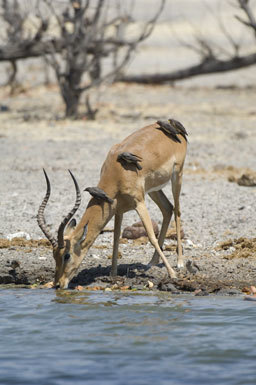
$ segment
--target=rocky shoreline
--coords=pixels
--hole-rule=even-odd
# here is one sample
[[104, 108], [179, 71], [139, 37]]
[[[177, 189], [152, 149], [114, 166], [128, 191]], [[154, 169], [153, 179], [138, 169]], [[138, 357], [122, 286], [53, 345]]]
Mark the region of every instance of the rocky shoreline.
[[[178, 272], [178, 279], [170, 279], [163, 264], [156, 266], [149, 267], [145, 258], [140, 262], [130, 264], [130, 258], [124, 257], [120, 254], [118, 270], [118, 275], [115, 279], [110, 276], [111, 264], [111, 248], [105, 247], [109, 255], [103, 258], [98, 257], [99, 251], [105, 251], [99, 244], [93, 246], [89, 257], [84, 260], [83, 265], [78, 274], [71, 282], [70, 288], [92, 290], [155, 290], [172, 292], [174, 294], [189, 292], [199, 296], [213, 294], [224, 295], [228, 294], [233, 295], [243, 292], [250, 293], [250, 287], [256, 283], [256, 270], [254, 258], [250, 256], [251, 250], [255, 254], [256, 238], [252, 240], [242, 239], [236, 244], [241, 245], [236, 250], [237, 256], [233, 253], [228, 255], [215, 257], [214, 262], [208, 257], [207, 263], [195, 257], [186, 260], [186, 267]], [[3, 256], [5, 250], [7, 256], [13, 253], [10, 259], [6, 258], [0, 269], [0, 284], [25, 285], [30, 288], [51, 288], [54, 275], [54, 265], [49, 242], [45, 240], [32, 240], [28, 241], [21, 238], [15, 238], [11, 241], [0, 239], [0, 245]], [[138, 248], [151, 248], [146, 237], [133, 240], [121, 239], [121, 244], [126, 245], [132, 254], [138, 253]], [[172, 252], [172, 260], [175, 261], [175, 252], [176, 244], [174, 240], [163, 249], [169, 253]], [[218, 249], [227, 250], [235, 243], [225, 241]], [[99, 238], [104, 238], [104, 243], [108, 241], [109, 235], [102, 234]]]

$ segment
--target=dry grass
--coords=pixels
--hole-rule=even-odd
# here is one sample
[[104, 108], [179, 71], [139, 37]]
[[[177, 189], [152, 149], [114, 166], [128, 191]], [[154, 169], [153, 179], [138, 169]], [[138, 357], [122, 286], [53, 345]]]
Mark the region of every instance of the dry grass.
[[246, 258], [256, 256], [256, 238], [249, 239], [249, 238], [240, 237], [240, 238], [234, 240], [230, 239], [226, 241], [220, 243], [216, 250], [228, 250], [231, 248], [235, 248], [235, 252], [234, 250], [231, 254], [225, 256], [225, 258], [229, 259], [238, 258]]

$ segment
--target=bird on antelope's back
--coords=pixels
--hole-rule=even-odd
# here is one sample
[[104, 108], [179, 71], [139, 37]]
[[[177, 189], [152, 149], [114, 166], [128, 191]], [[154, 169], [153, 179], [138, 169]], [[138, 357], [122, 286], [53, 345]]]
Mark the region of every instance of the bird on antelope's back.
[[140, 156], [133, 154], [129, 152], [124, 152], [120, 154], [119, 154], [117, 158], [117, 162], [118, 160], [121, 164], [125, 163], [126, 164], [130, 164], [135, 165], [138, 170], [142, 170], [141, 164], [137, 163], [142, 161], [142, 159]]
[[168, 119], [168, 121], [164, 121], [158, 120], [157, 123], [159, 127], [156, 127], [164, 132], [175, 141], [181, 143], [181, 141], [177, 135], [181, 135], [187, 140], [186, 136], [187, 134], [185, 127], [179, 122], [177, 120], [173, 119]]
[[180, 134], [187, 140], [186, 136], [188, 136], [188, 134], [184, 126], [178, 121], [174, 119], [168, 119], [168, 121], [171, 125], [175, 127], [175, 128], [178, 132]]

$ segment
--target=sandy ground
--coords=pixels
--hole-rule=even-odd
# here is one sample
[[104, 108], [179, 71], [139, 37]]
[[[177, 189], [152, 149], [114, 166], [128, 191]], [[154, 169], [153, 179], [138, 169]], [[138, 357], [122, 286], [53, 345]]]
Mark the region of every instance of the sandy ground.
[[[100, 235], [82, 263], [78, 277], [73, 280], [74, 284], [116, 288], [123, 287], [142, 289], [153, 283], [153, 289], [174, 291], [185, 290], [193, 291], [201, 289], [198, 293], [235, 293], [245, 287], [256, 284], [255, 204], [256, 198], [256, 187], [241, 186], [235, 181], [245, 173], [255, 176], [256, 120], [256, 96], [254, 88], [237, 88], [225, 89], [193, 87], [189, 88], [162, 86], [157, 87], [117, 84], [101, 89], [101, 95], [95, 93], [94, 100], [100, 110], [96, 121], [80, 121], [63, 120], [63, 107], [56, 87], [36, 87], [10, 98], [7, 89], [1, 89], [1, 103], [9, 109], [0, 113], [0, 206], [1, 210], [0, 231], [0, 283], [33, 284], [44, 283], [53, 279], [54, 263], [50, 248], [43, 242], [27, 241], [7, 242], [7, 236], [23, 231], [33, 240], [39, 240], [43, 235], [36, 222], [37, 210], [45, 192], [45, 182], [42, 171], [43, 167], [47, 170], [52, 184], [52, 196], [46, 211], [46, 220], [55, 232], [63, 217], [73, 205], [75, 196], [73, 184], [66, 169], [71, 169], [79, 182], [80, 189], [97, 184], [101, 165], [110, 147], [135, 130], [159, 119], [174, 117], [183, 123], [189, 134], [188, 153], [185, 166], [181, 198], [182, 223], [185, 235], [183, 242], [184, 253], [188, 268], [178, 271], [178, 280], [170, 282], [167, 278], [165, 268], [161, 266], [145, 269], [153, 253], [153, 248], [145, 238], [139, 241], [123, 240], [120, 245], [119, 276], [114, 283], [109, 277], [113, 232], [107, 231]], [[165, 243], [165, 253], [174, 269], [176, 264], [175, 241], [167, 239]], [[151, 200], [147, 199], [151, 217], [160, 225], [161, 213]], [[138, 220], [136, 212], [128, 212], [124, 218], [123, 228]], [[81, 206], [76, 216], [78, 220], [81, 216], [89, 199], [88, 193], [83, 193]], [[166, 195], [171, 199], [171, 186], [165, 188]], [[108, 230], [114, 229], [112, 220], [107, 226]]]

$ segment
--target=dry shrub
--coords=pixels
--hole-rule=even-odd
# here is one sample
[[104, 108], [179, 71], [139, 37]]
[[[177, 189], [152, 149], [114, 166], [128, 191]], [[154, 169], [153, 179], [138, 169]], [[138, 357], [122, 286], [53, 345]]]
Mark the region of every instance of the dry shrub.
[[241, 237], [240, 238], [232, 240], [231, 239], [223, 242], [215, 249], [218, 250], [229, 250], [232, 246], [236, 250], [230, 254], [224, 257], [229, 259], [236, 258], [246, 258], [254, 256], [256, 256], [256, 238], [248, 239], [250, 238]]

